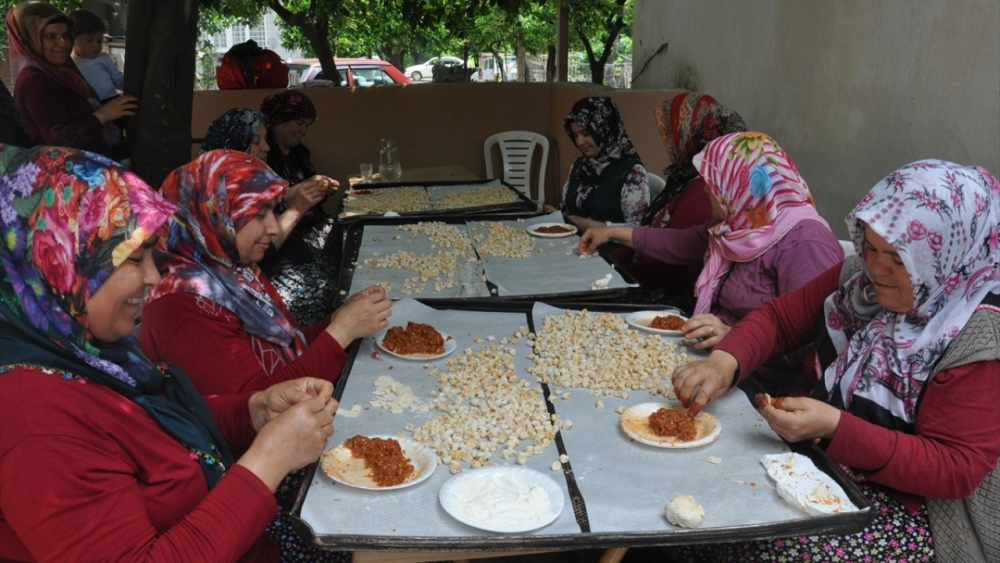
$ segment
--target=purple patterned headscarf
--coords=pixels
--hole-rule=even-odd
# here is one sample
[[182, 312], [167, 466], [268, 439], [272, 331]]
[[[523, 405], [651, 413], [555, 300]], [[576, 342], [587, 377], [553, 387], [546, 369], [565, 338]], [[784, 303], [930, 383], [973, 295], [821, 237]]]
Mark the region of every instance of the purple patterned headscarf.
[[922, 160], [898, 169], [873, 188], [846, 218], [856, 248], [863, 257], [866, 225], [895, 248], [910, 278], [914, 294], [914, 309], [904, 314], [886, 310], [868, 295], [872, 283], [867, 264], [825, 301], [824, 308], [826, 329], [838, 356], [824, 368], [822, 385], [831, 403], [868, 420], [876, 418], [889, 428], [912, 428], [921, 391], [951, 340], [956, 337], [988, 294], [1000, 294], [1000, 248], [1000, 184], [987, 170], [938, 160]]

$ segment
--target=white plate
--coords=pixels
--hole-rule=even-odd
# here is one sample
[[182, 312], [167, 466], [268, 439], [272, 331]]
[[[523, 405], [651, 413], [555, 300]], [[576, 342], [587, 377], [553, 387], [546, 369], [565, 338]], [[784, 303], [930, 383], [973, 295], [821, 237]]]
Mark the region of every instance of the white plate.
[[649, 416], [661, 408], [685, 411], [679, 403], [674, 404], [660, 403], [643, 403], [629, 408], [622, 413], [620, 420], [620, 424], [625, 433], [635, 440], [648, 445], [665, 448], [689, 448], [701, 446], [715, 441], [721, 435], [721, 424], [717, 418], [703, 411], [694, 418], [697, 429], [697, 437], [693, 440], [684, 442], [678, 441], [675, 437], [659, 436], [649, 427], [648, 422]]
[[768, 474], [776, 483], [776, 488], [780, 496], [790, 503], [799, 507], [809, 514], [816, 515], [833, 514], [858, 510], [849, 499], [843, 489], [827, 474], [818, 469], [809, 458], [796, 453], [765, 455], [760, 459]]
[[658, 316], [665, 316], [670, 315], [679, 317], [685, 321], [689, 319], [676, 310], [661, 310], [659, 311], [639, 311], [631, 313], [625, 316], [626, 322], [631, 325], [642, 330], [669, 336], [683, 336], [683, 332], [679, 330], [667, 330], [655, 329], [649, 326], [652, 321]]
[[424, 361], [440, 359], [449, 355], [457, 349], [457, 343], [455, 339], [448, 334], [438, 331], [442, 336], [444, 340], [444, 353], [435, 355], [423, 354], [402, 355], [387, 349], [382, 344], [386, 333], [382, 333], [376, 340], [377, 346], [388, 354], [404, 359], [413, 360], [420, 360]]
[[[441, 505], [450, 515], [464, 524], [488, 531], [504, 533], [517, 533], [530, 531], [546, 526], [558, 517], [564, 506], [563, 491], [552, 478], [538, 471], [516, 466], [494, 466], [463, 472], [448, 480], [442, 487], [439, 494]], [[517, 512], [526, 510], [530, 498], [540, 502], [542, 491], [547, 497], [549, 511], [539, 513], [530, 519], [526, 513], [518, 517]], [[529, 495], [518, 495], [518, 489], [531, 489]], [[505, 512], [505, 521], [499, 520], [496, 512]], [[487, 504], [475, 504], [478, 500]]]
[[320, 462], [322, 471], [333, 480], [339, 483], [357, 488], [375, 490], [392, 490], [412, 486], [429, 478], [436, 468], [438, 460], [436, 452], [423, 444], [410, 438], [388, 435], [374, 435], [368, 437], [375, 438], [394, 439], [398, 441], [405, 455], [414, 467], [414, 472], [409, 480], [397, 485], [379, 488], [371, 478], [369, 470], [365, 467], [362, 459], [352, 457], [351, 451], [342, 443], [330, 450], [321, 457]]
[[[554, 222], [548, 222], [532, 225], [525, 230], [531, 235], [542, 238], [559, 238], [576, 235], [577, 229], [574, 225]], [[572, 229], [563, 233], [550, 233], [538, 232], [537, 229], [543, 227], [551, 227], [554, 226], [560, 226]]]

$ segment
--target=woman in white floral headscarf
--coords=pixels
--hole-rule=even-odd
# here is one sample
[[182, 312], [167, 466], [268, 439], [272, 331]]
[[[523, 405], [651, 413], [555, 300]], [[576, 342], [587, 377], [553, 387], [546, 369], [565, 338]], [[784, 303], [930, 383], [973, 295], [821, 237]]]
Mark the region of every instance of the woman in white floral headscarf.
[[[678, 369], [673, 378], [679, 399], [699, 405], [726, 392], [738, 371], [742, 376], [773, 352], [806, 341], [816, 341], [813, 398], [786, 398], [778, 407], [760, 399], [761, 412], [775, 432], [788, 441], [817, 440], [874, 504], [874, 521], [860, 534], [837, 538], [800, 538], [725, 547], [732, 559], [716, 553], [716, 560], [805, 560], [859, 560], [928, 561], [935, 555], [945, 561], [1000, 561], [1000, 514], [1000, 476], [996, 471], [1000, 446], [1000, 185], [988, 171], [936, 160], [923, 160], [901, 168], [877, 184], [846, 219], [860, 257], [833, 268], [798, 291], [765, 304], [736, 325], [706, 360]], [[709, 548], [697, 548], [698, 557], [707, 558]]]

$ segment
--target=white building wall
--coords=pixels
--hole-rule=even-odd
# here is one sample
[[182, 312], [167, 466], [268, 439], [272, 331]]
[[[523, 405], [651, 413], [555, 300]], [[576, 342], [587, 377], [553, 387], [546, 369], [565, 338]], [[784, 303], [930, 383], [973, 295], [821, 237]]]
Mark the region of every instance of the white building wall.
[[299, 49], [291, 50], [282, 47], [280, 40], [280, 30], [277, 23], [279, 20], [278, 16], [269, 10], [257, 26], [231, 26], [214, 35], [204, 35], [199, 39], [212, 41], [216, 50], [220, 55], [225, 53], [233, 46], [251, 39], [255, 40], [260, 47], [274, 51], [285, 61], [302, 58], [302, 53]]
[[[922, 158], [939, 158], [983, 166], [1000, 177], [1000, 3], [996, 0], [635, 0], [633, 72], [643, 72], [633, 78], [633, 88], [693, 87], [740, 113], [751, 128], [771, 134], [789, 153], [811, 187], [821, 213], [841, 239], [847, 236], [843, 218], [872, 186], [897, 167]], [[652, 57], [662, 43], [669, 43], [665, 53]]]

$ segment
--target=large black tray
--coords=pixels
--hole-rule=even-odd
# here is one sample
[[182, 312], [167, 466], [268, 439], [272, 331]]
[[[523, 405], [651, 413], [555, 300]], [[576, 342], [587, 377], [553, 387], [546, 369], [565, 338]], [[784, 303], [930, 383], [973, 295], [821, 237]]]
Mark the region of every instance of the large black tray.
[[[533, 212], [538, 209], [538, 204], [530, 199], [514, 187], [501, 181], [501, 185], [508, 188], [517, 195], [518, 201], [509, 203], [438, 210], [426, 210], [411, 212], [399, 212], [399, 216], [410, 218], [438, 218], [444, 215], [467, 214], [504, 213], [524, 213]], [[442, 186], [487, 184], [495, 181], [491, 180], [473, 180], [422, 182], [410, 182], [359, 184], [352, 186], [351, 190], [370, 189], [380, 190], [407, 187], [425, 187]], [[342, 211], [338, 216], [339, 221], [346, 225], [360, 220], [373, 221], [377, 222], [383, 219], [391, 221], [380, 213], [344, 216]]]
[[[582, 532], [576, 534], [538, 535], [518, 535], [488, 534], [472, 537], [408, 537], [353, 535], [316, 535], [308, 524], [301, 519], [301, 509], [312, 482], [311, 478], [305, 479], [291, 511], [293, 525], [302, 536], [320, 549], [336, 550], [385, 551], [505, 551], [548, 549], [580, 549], [718, 543], [819, 535], [845, 535], [859, 532], [867, 526], [873, 516], [870, 502], [817, 446], [808, 441], [788, 445], [792, 450], [808, 457], [842, 487], [850, 499], [860, 510], [853, 512], [807, 518], [774, 524], [738, 526], [683, 531], [594, 533], [590, 531], [585, 502], [571, 473], [566, 475], [573, 511]], [[529, 330], [535, 331], [532, 313], [534, 302], [519, 301], [418, 299], [422, 304], [438, 309], [512, 313], [524, 312]], [[563, 309], [617, 312], [658, 309], [654, 306], [617, 305], [582, 302], [557, 302], [552, 305]], [[348, 382], [359, 347], [357, 342], [350, 347], [348, 360], [335, 389], [335, 397], [340, 399]], [[753, 405], [753, 394], [759, 391], [749, 379], [739, 386]], [[318, 461], [305, 468], [305, 474], [310, 477], [315, 474]], [[557, 434], [555, 442], [561, 454], [565, 452], [561, 435]], [[542, 384], [545, 396], [549, 395], [548, 385]], [[546, 400], [550, 411], [554, 414], [554, 407]]]
[[[470, 220], [479, 221], [508, 221], [513, 219], [535, 217], [542, 214], [536, 212], [528, 213], [489, 215], [476, 215], [472, 217], [453, 213], [424, 217], [409, 216], [405, 217], [373, 218], [366, 216], [344, 227], [344, 249], [337, 287], [344, 293], [338, 294], [338, 304], [351, 293], [354, 272], [363, 239], [365, 225], [390, 225], [411, 224], [421, 221], [436, 221], [452, 224], [464, 223]], [[601, 290], [591, 290], [549, 294], [502, 296], [492, 296], [486, 300], [514, 300], [547, 301], [551, 300], [604, 301], [625, 296], [630, 288], [612, 288]], [[610, 263], [629, 284], [638, 283], [631, 274], [626, 271], [616, 262], [601, 253], [602, 257]], [[497, 287], [491, 282], [486, 283], [491, 291]], [[439, 299], [448, 303], [461, 299]], [[435, 298], [428, 301], [438, 301]]]

